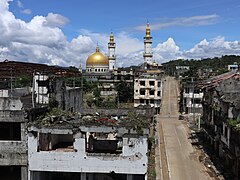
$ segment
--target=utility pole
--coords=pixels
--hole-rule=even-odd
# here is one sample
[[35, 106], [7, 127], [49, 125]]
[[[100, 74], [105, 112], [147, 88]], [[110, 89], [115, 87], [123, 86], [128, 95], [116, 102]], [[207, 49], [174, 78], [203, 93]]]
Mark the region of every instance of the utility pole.
[[193, 99], [192, 97], [193, 103], [192, 101], [193, 109], [193, 119], [195, 123], [195, 102], [193, 101], [195, 101], [194, 97], [195, 99], [194, 95], [195, 87], [195, 82], [193, 80], [193, 76], [192, 78], [193, 92]]

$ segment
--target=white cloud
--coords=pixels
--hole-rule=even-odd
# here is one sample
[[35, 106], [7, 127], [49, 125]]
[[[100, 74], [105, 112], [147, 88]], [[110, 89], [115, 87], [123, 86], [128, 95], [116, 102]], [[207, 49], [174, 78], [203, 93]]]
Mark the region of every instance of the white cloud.
[[240, 42], [238, 41], [229, 42], [231, 41], [225, 41], [225, 38], [220, 36], [208, 41], [205, 39], [200, 42], [197, 44], [192, 48], [191, 49], [184, 52], [184, 56], [188, 58], [194, 58], [196, 59], [212, 57], [218, 57], [224, 55], [230, 55], [234, 54], [236, 55], [240, 55]]
[[[158, 20], [162, 22], [155, 23], [151, 23], [151, 29], [153, 30], [157, 30], [169, 27], [190, 26], [203, 26], [210, 25], [216, 23], [216, 22], [219, 17], [218, 15], [214, 14], [210, 15], [195, 16], [189, 17], [183, 17], [170, 19], [166, 19]], [[146, 25], [139, 25], [141, 26], [136, 26], [134, 29], [136, 30], [145, 31], [146, 27]]]
[[49, 13], [48, 14], [45, 19], [46, 21], [45, 20], [44, 25], [54, 27], [63, 27], [70, 21], [67, 18], [59, 14]]
[[162, 63], [167, 61], [170, 60], [183, 58], [182, 53], [180, 50], [180, 48], [176, 45], [175, 41], [171, 38], [167, 38], [169, 39], [165, 42], [161, 43], [159, 43], [153, 50], [155, 56], [154, 57], [155, 60]]
[[155, 57], [157, 61], [162, 63], [170, 60], [181, 59], [198, 59], [207, 58], [220, 57], [224, 55], [240, 55], [240, 42], [238, 41], [225, 41], [224, 37], [220, 36], [210, 40], [204, 39], [198, 43], [192, 48], [188, 50], [184, 51], [181, 51], [179, 47], [177, 46], [172, 38], [170, 38], [165, 42], [158, 44], [156, 48], [153, 49]]
[[[13, 13], [9, 11], [9, 3], [12, 0], [0, 0], [0, 32], [1, 36], [0, 41], [0, 59], [3, 60], [7, 59], [40, 63], [44, 63], [52, 65], [69, 66], [74, 66], [79, 67], [80, 62], [82, 62], [84, 67], [88, 55], [95, 51], [96, 44], [98, 43], [102, 52], [107, 54], [107, 44], [109, 40], [109, 34], [98, 33], [83, 29], [81, 29], [78, 36], [69, 41], [67, 39], [61, 28], [69, 21], [66, 17], [58, 14], [50, 13], [46, 16], [35, 16], [28, 22], [16, 18]], [[167, 41], [157, 44], [157, 46], [153, 48], [154, 59], [160, 63], [179, 58], [197, 58], [221, 56], [225, 54], [240, 54], [240, 42], [236, 41], [233, 42], [227, 41], [222, 37], [218, 37], [210, 40], [204, 39], [189, 50], [183, 51], [178, 47], [173, 38], [169, 38]], [[143, 41], [133, 37], [125, 32], [115, 33], [117, 62], [119, 66], [137, 65], [143, 62]], [[185, 20], [186, 24], [191, 24], [190, 22], [204, 19], [204, 17], [199, 17], [197, 16], [191, 19]], [[205, 17], [206, 22], [210, 17]]]
[[21, 13], [26, 14], [31, 14], [32, 13], [31, 9], [25, 9], [21, 11]]

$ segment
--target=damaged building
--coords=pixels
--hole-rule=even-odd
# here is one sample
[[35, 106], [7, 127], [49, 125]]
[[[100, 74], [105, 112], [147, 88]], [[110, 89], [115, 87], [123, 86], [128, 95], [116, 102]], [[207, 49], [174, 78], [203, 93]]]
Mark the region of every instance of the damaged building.
[[63, 78], [63, 77], [58, 76], [54, 76], [48, 77], [50, 76], [38, 73], [37, 73], [34, 76], [33, 92], [35, 93], [36, 99], [35, 97], [36, 104], [42, 105], [46, 105], [50, 104], [50, 106], [53, 106], [63, 110], [67, 110], [73, 112], [80, 111], [82, 106], [82, 89], [79, 87], [70, 87], [66, 86], [66, 84]]
[[28, 175], [27, 168], [28, 163], [27, 160], [27, 145], [26, 126], [25, 113], [23, 109], [23, 104], [19, 97], [15, 97], [11, 95], [11, 97], [8, 96], [8, 90], [1, 90], [0, 105], [0, 167], [1, 179], [14, 180], [26, 180]]
[[84, 115], [85, 116], [77, 115], [69, 117], [65, 116], [57, 117], [46, 117], [38, 121], [32, 122], [28, 129], [28, 150], [29, 172], [29, 180], [52, 180], [56, 179], [73, 180], [111, 180], [115, 179], [122, 180], [145, 180], [147, 177], [147, 167], [148, 159], [147, 155], [148, 149], [148, 122], [142, 117], [135, 116], [127, 117], [104, 117]]
[[[39, 79], [32, 80], [33, 84], [35, 83], [36, 87], [25, 87], [17, 88], [16, 85], [17, 84], [16, 79], [18, 78], [12, 75], [16, 76], [20, 74], [6, 74], [9, 67], [4, 67], [5, 69], [0, 74], [1, 79], [0, 84], [0, 173], [1, 171], [0, 179], [7, 180], [28, 180], [28, 162], [27, 129], [27, 124], [29, 120], [33, 120], [36, 116], [28, 116], [32, 114], [36, 114], [38, 107], [44, 107], [42, 112], [37, 112], [40, 114], [45, 112], [54, 96], [57, 107], [63, 109], [64, 107], [70, 111], [80, 110], [82, 96], [80, 88], [71, 88], [66, 86], [61, 78], [62, 77], [49, 79], [46, 75], [41, 79], [41, 75], [37, 75]], [[18, 66], [14, 70], [10, 65], [11, 71], [18, 71]]]
[[207, 81], [202, 87], [204, 93], [203, 100], [203, 116], [204, 124], [203, 129], [208, 140], [212, 147], [216, 153], [216, 155], [220, 157], [222, 162], [225, 167], [226, 172], [230, 172], [236, 176], [231, 178], [240, 178], [240, 158], [239, 160], [240, 154], [240, 117], [240, 77], [238, 73], [230, 72], [213, 78]]
[[162, 96], [162, 85], [161, 76], [157, 75], [149, 74], [144, 74], [134, 79], [134, 107], [149, 105], [155, 108], [155, 113], [158, 114], [160, 113], [160, 108]]

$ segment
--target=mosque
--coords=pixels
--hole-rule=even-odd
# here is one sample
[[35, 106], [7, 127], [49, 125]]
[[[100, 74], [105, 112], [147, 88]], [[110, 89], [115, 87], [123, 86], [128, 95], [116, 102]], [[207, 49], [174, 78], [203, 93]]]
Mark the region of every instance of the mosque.
[[[86, 70], [85, 75], [87, 80], [93, 81], [97, 81], [100, 78], [108, 75], [115, 70], [117, 70], [116, 56], [115, 52], [116, 44], [114, 40], [114, 36], [112, 32], [110, 34], [110, 39], [108, 43], [108, 54], [107, 56], [102, 53], [101, 52], [98, 46], [96, 48], [96, 52], [95, 52], [88, 56], [86, 63]], [[145, 68], [151, 66], [157, 66], [157, 64], [154, 60], [153, 62], [152, 44], [152, 40], [150, 27], [149, 23], [147, 23], [146, 30], [146, 34], [144, 38], [144, 51], [143, 56], [144, 60], [143, 64]]]

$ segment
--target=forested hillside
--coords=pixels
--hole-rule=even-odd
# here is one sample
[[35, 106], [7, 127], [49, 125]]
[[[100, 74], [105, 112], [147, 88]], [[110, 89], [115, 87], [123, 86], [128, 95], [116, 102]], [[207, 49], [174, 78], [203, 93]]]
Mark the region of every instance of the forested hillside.
[[175, 71], [176, 66], [189, 66], [190, 68], [190, 69], [189, 73], [191, 74], [195, 72], [199, 69], [211, 69], [218, 74], [220, 74], [226, 71], [228, 65], [236, 63], [236, 64], [240, 65], [240, 56], [232, 55], [226, 55], [226, 56], [211, 58], [204, 59], [200, 60], [193, 60], [195, 59], [187, 60], [181, 60], [183, 59], [177, 60], [173, 60], [162, 64], [167, 74], [173, 75]]

